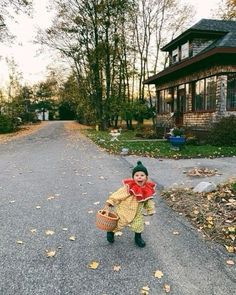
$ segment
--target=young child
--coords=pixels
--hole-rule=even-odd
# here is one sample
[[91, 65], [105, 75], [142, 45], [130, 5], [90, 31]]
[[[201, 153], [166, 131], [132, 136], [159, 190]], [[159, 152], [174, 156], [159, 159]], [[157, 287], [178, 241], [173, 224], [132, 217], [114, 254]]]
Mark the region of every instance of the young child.
[[108, 242], [113, 243], [114, 241], [114, 233], [120, 230], [129, 225], [131, 230], [135, 233], [135, 244], [140, 247], [145, 247], [146, 243], [142, 238], [141, 235], [144, 229], [143, 209], [146, 209], [148, 215], [153, 215], [155, 212], [155, 204], [153, 200], [153, 195], [155, 194], [155, 190], [156, 184], [148, 180], [148, 172], [146, 167], [139, 161], [138, 161], [132, 172], [132, 179], [123, 179], [123, 186], [111, 195], [109, 197], [105, 204], [108, 206], [115, 206], [115, 210], [119, 217], [117, 226], [113, 232], [107, 232], [107, 238]]

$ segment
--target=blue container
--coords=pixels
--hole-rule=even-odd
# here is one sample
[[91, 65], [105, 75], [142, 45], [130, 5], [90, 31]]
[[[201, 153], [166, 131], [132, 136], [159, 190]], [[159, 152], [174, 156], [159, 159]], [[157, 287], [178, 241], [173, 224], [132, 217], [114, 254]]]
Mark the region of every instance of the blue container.
[[169, 138], [169, 142], [173, 145], [172, 146], [180, 148], [184, 145], [186, 141], [185, 137], [181, 136], [170, 136]]

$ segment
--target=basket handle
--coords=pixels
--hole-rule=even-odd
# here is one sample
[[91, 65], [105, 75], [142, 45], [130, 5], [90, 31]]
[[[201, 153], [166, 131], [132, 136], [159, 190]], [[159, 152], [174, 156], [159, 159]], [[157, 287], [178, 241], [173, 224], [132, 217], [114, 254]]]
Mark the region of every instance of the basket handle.
[[102, 212], [104, 212], [107, 217], [109, 213], [109, 212], [113, 212], [114, 211], [114, 207], [112, 206], [110, 206], [106, 204], [105, 205], [102, 210]]

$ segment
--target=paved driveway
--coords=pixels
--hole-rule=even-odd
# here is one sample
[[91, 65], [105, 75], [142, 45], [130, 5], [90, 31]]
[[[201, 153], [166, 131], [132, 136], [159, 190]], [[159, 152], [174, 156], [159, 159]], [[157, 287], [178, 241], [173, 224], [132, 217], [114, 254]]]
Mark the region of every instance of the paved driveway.
[[[109, 193], [119, 187], [122, 179], [130, 176], [132, 165], [126, 159], [106, 153], [99, 149], [90, 141], [78, 133], [68, 132], [64, 127], [65, 122], [50, 122], [47, 126], [36, 133], [23, 138], [0, 145], [0, 235], [1, 239], [0, 258], [0, 294], [7, 295], [52, 295], [66, 294], [79, 295], [138, 295], [144, 286], [150, 287], [148, 295], [157, 295], [166, 294], [163, 288], [164, 283], [170, 285], [170, 294], [181, 295], [233, 295], [236, 289], [236, 272], [234, 267], [226, 266], [226, 260], [230, 258], [223, 248], [212, 243], [207, 242], [180, 216], [178, 216], [157, 196], [157, 214], [150, 219], [143, 235], [148, 245], [141, 250], [134, 245], [133, 234], [126, 229], [112, 246], [107, 243], [104, 232], [95, 228], [95, 212], [102, 207]], [[92, 261], [100, 262], [98, 268], [94, 270], [88, 267]], [[162, 279], [155, 278], [154, 273], [157, 269], [164, 273]], [[46, 251], [57, 251], [54, 257], [46, 258]], [[120, 267], [120, 271], [112, 270], [115, 265]], [[173, 235], [177, 230], [180, 235]], [[69, 237], [75, 237], [74, 241]]]

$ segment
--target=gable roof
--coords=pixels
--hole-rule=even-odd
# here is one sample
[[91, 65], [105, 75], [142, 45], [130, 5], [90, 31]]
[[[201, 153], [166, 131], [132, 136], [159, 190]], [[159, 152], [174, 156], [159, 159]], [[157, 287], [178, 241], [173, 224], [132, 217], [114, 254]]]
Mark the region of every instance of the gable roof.
[[200, 21], [178, 36], [162, 48], [163, 51], [168, 51], [177, 46], [178, 43], [182, 43], [190, 37], [194, 35], [194, 37], [203, 35], [206, 37], [213, 37], [219, 39], [215, 42], [214, 47], [236, 47], [236, 21], [219, 20], [207, 19], [201, 19]]

